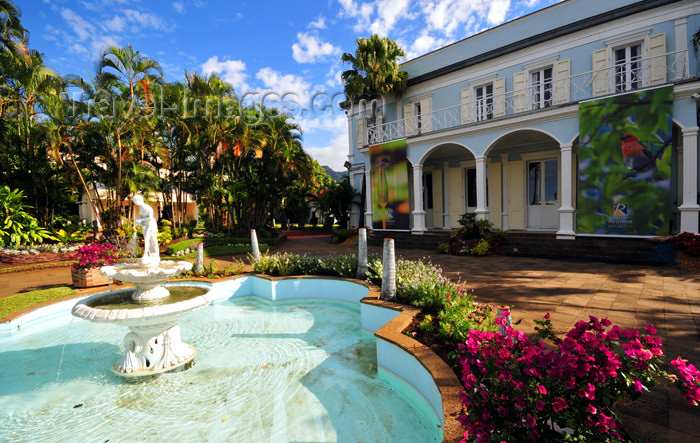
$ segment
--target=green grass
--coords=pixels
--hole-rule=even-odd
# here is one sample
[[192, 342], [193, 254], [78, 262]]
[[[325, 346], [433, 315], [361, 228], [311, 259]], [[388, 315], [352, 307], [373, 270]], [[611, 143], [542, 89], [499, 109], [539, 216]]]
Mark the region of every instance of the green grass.
[[26, 307], [75, 294], [75, 290], [66, 286], [62, 286], [53, 288], [41, 290], [37, 290], [13, 295], [6, 297], [0, 299], [0, 318], [4, 317], [10, 314], [20, 310]]
[[[207, 256], [207, 250], [213, 247], [222, 246], [239, 244], [250, 245], [251, 243], [250, 238], [205, 238], [201, 239], [190, 239], [169, 245], [167, 248], [166, 253], [171, 255], [189, 248], [194, 250], [193, 243], [204, 242], [204, 246], [205, 256]], [[278, 243], [280, 239], [272, 238], [259, 238], [258, 241], [262, 251], [263, 245], [274, 245]], [[208, 254], [211, 255], [219, 255], [226, 254], [229, 252], [225, 252], [218, 254]], [[239, 251], [243, 253], [247, 251]]]
[[[204, 257], [209, 257], [242, 253], [252, 253], [252, 246], [229, 246], [225, 245], [211, 246], [205, 246], [203, 250]], [[162, 259], [194, 259], [197, 255], [196, 251], [195, 251], [188, 254], [175, 257], [171, 257], [163, 256]], [[260, 251], [265, 252], [271, 247], [263, 244], [259, 244]], [[185, 248], [180, 249], [184, 250]]]

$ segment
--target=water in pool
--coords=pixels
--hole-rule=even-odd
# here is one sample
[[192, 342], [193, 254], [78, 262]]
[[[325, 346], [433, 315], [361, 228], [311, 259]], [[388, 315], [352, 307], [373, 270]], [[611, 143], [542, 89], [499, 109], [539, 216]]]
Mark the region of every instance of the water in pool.
[[179, 441], [269, 441], [426, 442], [442, 440], [442, 428], [424, 399], [376, 367], [376, 343], [373, 336], [360, 330], [359, 309], [331, 302], [272, 304], [253, 297], [217, 302], [187, 315], [179, 322], [183, 338], [198, 350], [194, 366], [187, 371], [167, 374], [146, 380], [128, 381], [110, 372], [111, 364], [120, 356], [125, 327], [75, 320], [68, 324], [0, 339], [0, 441], [62, 442]]

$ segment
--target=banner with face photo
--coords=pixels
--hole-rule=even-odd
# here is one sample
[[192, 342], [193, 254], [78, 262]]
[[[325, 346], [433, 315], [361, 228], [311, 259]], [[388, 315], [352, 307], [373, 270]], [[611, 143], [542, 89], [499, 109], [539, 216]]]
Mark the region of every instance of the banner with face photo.
[[409, 230], [409, 196], [408, 173], [406, 153], [406, 141], [403, 139], [377, 145], [370, 146], [372, 206], [373, 230]]
[[671, 183], [673, 86], [669, 86], [579, 103], [579, 169], [577, 232], [581, 234], [611, 235], [658, 236], [670, 234], [671, 204]]

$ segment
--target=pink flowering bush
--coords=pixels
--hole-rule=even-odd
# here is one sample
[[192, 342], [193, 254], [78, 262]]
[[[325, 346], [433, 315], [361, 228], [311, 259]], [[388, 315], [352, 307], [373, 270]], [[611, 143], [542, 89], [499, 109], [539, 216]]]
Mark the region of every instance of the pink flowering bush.
[[[661, 369], [664, 356], [660, 339], [654, 336], [657, 330], [649, 324], [643, 333], [637, 330], [623, 330], [606, 319], [599, 320], [591, 315], [589, 322], [579, 321], [561, 340], [555, 336], [547, 313], [544, 320], [536, 322], [540, 340], [531, 341], [520, 331], [514, 331], [502, 318], [495, 321], [505, 327], [505, 333], [471, 330], [466, 341], [459, 345], [458, 351], [465, 391], [460, 393], [463, 409], [460, 421], [467, 429], [463, 441], [540, 441], [552, 437], [552, 423], [574, 430], [572, 435], [563, 437], [569, 440], [588, 441], [622, 441], [624, 433], [613, 406], [628, 395], [633, 400], [652, 388], [661, 377], [673, 381], [690, 405], [697, 405], [700, 400], [700, 374], [696, 367], [679, 358], [670, 362], [680, 372], [680, 378]], [[552, 342], [555, 347], [548, 347], [544, 340]]]
[[112, 245], [108, 243], [99, 243], [95, 242], [84, 245], [79, 248], [75, 257], [73, 257], [79, 261], [71, 266], [76, 269], [86, 269], [110, 265], [117, 263], [118, 259], [117, 249]]

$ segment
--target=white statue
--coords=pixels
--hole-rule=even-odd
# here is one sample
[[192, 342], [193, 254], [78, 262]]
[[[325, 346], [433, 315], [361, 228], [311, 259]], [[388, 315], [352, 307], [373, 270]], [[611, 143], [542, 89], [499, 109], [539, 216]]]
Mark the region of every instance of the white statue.
[[153, 209], [145, 203], [142, 195], [137, 195], [132, 198], [133, 203], [140, 208], [140, 216], [134, 220], [135, 226], [141, 226], [144, 238], [144, 250], [143, 257], [137, 261], [139, 264], [147, 266], [156, 266], [160, 263], [158, 240], [158, 228], [156, 219], [154, 218]]

